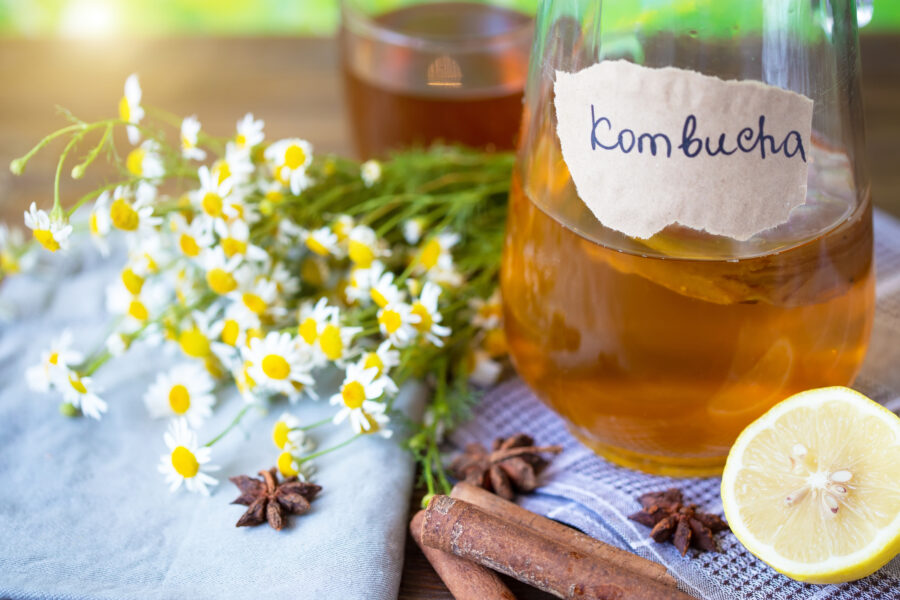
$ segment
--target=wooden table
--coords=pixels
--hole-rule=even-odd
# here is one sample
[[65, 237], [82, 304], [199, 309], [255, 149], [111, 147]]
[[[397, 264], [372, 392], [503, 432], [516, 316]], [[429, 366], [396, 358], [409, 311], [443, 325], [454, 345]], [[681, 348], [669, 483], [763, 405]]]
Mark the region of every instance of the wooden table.
[[[311, 140], [319, 152], [349, 153], [334, 41], [323, 39], [180, 39], [128, 42], [0, 41], [0, 132], [0, 218], [21, 225], [23, 209], [33, 200], [45, 208], [50, 206], [54, 151], [37, 156], [23, 177], [12, 177], [6, 167], [11, 159], [22, 154], [43, 135], [63, 123], [62, 117], [54, 117], [55, 104], [64, 106], [83, 119], [97, 119], [115, 115], [125, 78], [133, 71], [140, 74], [145, 104], [161, 107], [181, 115], [197, 114], [205, 130], [222, 135], [230, 134], [236, 120], [249, 110], [265, 120], [269, 138], [296, 135]], [[863, 40], [863, 76], [870, 170], [875, 203], [900, 216], [900, 37], [870, 37]], [[400, 593], [402, 599], [445, 599], [451, 597], [410, 540]], [[87, 190], [96, 180], [66, 183], [63, 192], [68, 198]], [[514, 583], [514, 590], [520, 598], [545, 598], [549, 597]]]

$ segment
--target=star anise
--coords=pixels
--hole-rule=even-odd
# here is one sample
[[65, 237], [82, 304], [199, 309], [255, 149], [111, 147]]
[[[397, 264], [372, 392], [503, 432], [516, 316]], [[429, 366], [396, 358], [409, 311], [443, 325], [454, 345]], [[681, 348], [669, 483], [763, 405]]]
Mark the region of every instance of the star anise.
[[276, 468], [260, 471], [261, 479], [243, 475], [228, 478], [239, 488], [241, 495], [231, 503], [249, 506], [236, 524], [237, 527], [258, 525], [267, 522], [273, 529], [280, 530], [284, 527], [286, 514], [302, 515], [310, 510], [310, 503], [321, 489], [320, 486], [307, 482], [299, 481], [297, 477], [287, 477], [279, 484]]
[[661, 492], [651, 492], [638, 497], [643, 509], [627, 518], [652, 528], [649, 536], [659, 543], [670, 541], [684, 556], [690, 546], [702, 551], [719, 551], [714, 534], [722, 530], [729, 529], [727, 524], [720, 516], [699, 511], [696, 504], [684, 504], [682, 492], [677, 487]]
[[490, 453], [479, 443], [469, 443], [462, 453], [454, 458], [450, 466], [451, 473], [457, 478], [491, 491], [504, 498], [510, 500], [514, 499], [515, 491], [526, 492], [534, 490], [537, 485], [537, 474], [549, 462], [541, 457], [540, 453], [551, 453], [556, 454], [562, 451], [562, 446], [535, 446], [533, 438], [521, 433], [505, 438], [497, 438], [494, 442]]

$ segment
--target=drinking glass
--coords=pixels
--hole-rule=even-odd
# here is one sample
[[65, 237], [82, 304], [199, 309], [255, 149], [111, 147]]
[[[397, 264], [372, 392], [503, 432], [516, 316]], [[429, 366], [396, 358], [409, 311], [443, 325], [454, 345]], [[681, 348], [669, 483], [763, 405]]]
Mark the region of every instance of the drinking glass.
[[[599, 454], [620, 465], [661, 474], [696, 477], [718, 473], [738, 432], [777, 402], [803, 389], [852, 383], [865, 354], [873, 319], [874, 285], [871, 202], [865, 165], [856, 8], [850, 0], [727, 0], [603, 2], [599, 0], [546, 0], [538, 11], [517, 163], [513, 179], [501, 276], [507, 338], [516, 369], [534, 392], [566, 420], [573, 433]], [[673, 224], [646, 239], [626, 235], [600, 222], [579, 194], [561, 148], [554, 99], [556, 72], [573, 73], [612, 59], [656, 69], [672, 67], [732, 81], [755, 81], [800, 94], [813, 100], [805, 202], [791, 211], [787, 222], [742, 240]], [[735, 194], [735, 181], [721, 181], [719, 194]], [[672, 181], [689, 189], [697, 181]]]
[[514, 149], [521, 117], [523, 92], [533, 31], [533, 19], [524, 13], [488, 2], [417, 0], [342, 0], [340, 42], [346, 102], [357, 153], [363, 158], [385, 155], [389, 150], [412, 146], [422, 146], [438, 141], [489, 149]]

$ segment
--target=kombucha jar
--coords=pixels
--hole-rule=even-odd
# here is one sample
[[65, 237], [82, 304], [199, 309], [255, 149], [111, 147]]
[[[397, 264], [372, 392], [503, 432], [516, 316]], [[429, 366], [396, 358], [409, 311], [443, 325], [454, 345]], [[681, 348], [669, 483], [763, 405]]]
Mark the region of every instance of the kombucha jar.
[[[564, 418], [578, 439], [614, 463], [650, 472], [678, 476], [704, 476], [719, 473], [732, 443], [743, 428], [779, 401], [806, 388], [852, 384], [865, 355], [875, 307], [871, 200], [865, 167], [855, 3], [847, 0], [727, 0], [602, 2], [598, 0], [546, 0], [537, 17], [517, 164], [513, 179], [501, 277], [507, 338], [516, 370], [538, 397]], [[629, 104], [625, 79], [592, 87], [589, 110], [574, 116], [578, 132], [571, 144], [587, 157], [577, 166], [566, 153], [565, 106], [557, 80], [565, 74], [576, 74], [616, 60], [616, 69], [637, 66], [645, 94]], [[672, 197], [696, 198], [696, 206], [675, 206], [675, 219], [650, 235], [631, 235], [620, 222], [598, 217], [592, 206], [605, 203], [634, 221], [643, 212]], [[746, 235], [729, 235], [715, 228], [684, 225], [715, 220], [709, 212], [728, 212], [751, 223], [763, 206], [776, 207], [798, 193], [799, 198], [779, 222]], [[746, 94], [755, 91], [812, 108], [792, 145], [771, 124], [791, 111], [776, 103], [754, 113]], [[596, 119], [612, 102], [617, 115], [657, 115], [685, 127], [645, 131], [617, 118]], [[721, 95], [688, 84], [654, 86], [660, 73], [700, 75]], [[695, 148], [694, 138], [707, 145], [685, 172], [665, 166]], [[772, 186], [787, 170], [803, 168], [806, 188]], [[714, 113], [740, 114], [744, 106], [747, 120], [718, 130]], [[726, 87], [734, 82], [756, 82], [739, 88]], [[686, 139], [691, 114], [696, 128]], [[654, 87], [669, 91], [655, 98]], [[737, 160], [756, 161], [732, 168]], [[766, 190], [747, 199], [749, 190]]]

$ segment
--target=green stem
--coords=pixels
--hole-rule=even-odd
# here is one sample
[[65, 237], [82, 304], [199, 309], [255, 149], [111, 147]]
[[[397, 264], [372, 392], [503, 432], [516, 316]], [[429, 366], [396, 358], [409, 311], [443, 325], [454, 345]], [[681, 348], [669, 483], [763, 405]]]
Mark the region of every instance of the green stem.
[[248, 412], [252, 405], [248, 404], [242, 408], [228, 426], [220, 433], [211, 440], [205, 444], [205, 447], [211, 447], [230, 432], [233, 428], [237, 426], [245, 415]]
[[84, 127], [82, 124], [74, 124], [56, 131], [46, 136], [26, 154], [18, 159], [17, 160], [23, 169], [31, 158], [39, 151], [49, 143], [55, 139], [70, 132], [80, 129]]
[[312, 424], [304, 426], [290, 429], [292, 430], [308, 431], [330, 423], [332, 422], [332, 418], [327, 418]]
[[82, 163], [73, 168], [72, 176], [77, 179], [81, 177], [86, 169], [94, 161], [101, 151], [110, 136], [114, 126], [110, 124], [105, 129], [104, 133], [99, 142], [91, 151]]
[[348, 445], [363, 435], [361, 432], [334, 446], [303, 457], [298, 460], [298, 465], [309, 461], [329, 453], [342, 448]]

